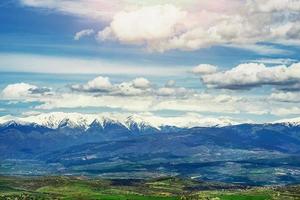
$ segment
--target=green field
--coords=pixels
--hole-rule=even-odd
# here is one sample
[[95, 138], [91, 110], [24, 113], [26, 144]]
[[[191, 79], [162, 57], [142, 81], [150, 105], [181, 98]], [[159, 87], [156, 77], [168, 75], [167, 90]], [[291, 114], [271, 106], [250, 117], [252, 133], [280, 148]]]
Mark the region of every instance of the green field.
[[115, 180], [89, 179], [85, 177], [6, 177], [2, 176], [0, 179], [0, 199], [10, 200], [25, 199], [48, 199], [91, 200], [93, 199], [114, 200], [187, 200], [193, 199], [214, 200], [279, 200], [300, 199], [300, 186], [253, 188], [245, 188], [232, 185], [217, 183], [199, 182], [188, 179], [170, 178], [169, 177], [150, 180]]

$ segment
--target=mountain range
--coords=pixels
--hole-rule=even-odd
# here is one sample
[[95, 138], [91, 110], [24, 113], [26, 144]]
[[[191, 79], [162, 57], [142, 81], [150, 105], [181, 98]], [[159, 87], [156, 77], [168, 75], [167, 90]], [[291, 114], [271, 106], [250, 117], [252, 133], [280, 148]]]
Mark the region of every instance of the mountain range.
[[135, 115], [125, 115], [121, 116], [109, 115], [88, 115], [73, 113], [51, 113], [19, 118], [9, 116], [0, 118], [0, 173], [14, 175], [23, 174], [70, 174], [94, 176], [136, 178], [154, 177], [168, 175], [174, 175], [190, 177], [197, 179], [219, 181], [251, 185], [300, 183], [300, 120], [296, 119], [286, 120], [263, 124], [239, 123], [226, 119], [200, 119], [195, 116], [189, 116], [192, 123], [179, 122], [180, 118], [173, 120], [156, 118], [147, 114], [143, 116]]
[[118, 124], [125, 127], [129, 130], [133, 126], [139, 129], [143, 129], [143, 127], [151, 127], [160, 130], [161, 127], [170, 126], [178, 127], [183, 128], [190, 128], [198, 126], [204, 127], [215, 126], [224, 126], [233, 125], [239, 123], [232, 119], [226, 118], [211, 118], [207, 117], [203, 118], [202, 116], [191, 114], [180, 117], [160, 117], [147, 113], [142, 115], [134, 114], [131, 115], [118, 113], [118, 114], [111, 113], [93, 114], [67, 113], [61, 112], [55, 112], [51, 113], [47, 113], [27, 116], [28, 117], [18, 117], [8, 116], [0, 117], [0, 124], [4, 125], [11, 123], [17, 123], [23, 125], [35, 124], [46, 127], [52, 129], [56, 129], [63, 126], [67, 126], [71, 128], [77, 128], [88, 129], [92, 124], [97, 124], [103, 128], [109, 123]]

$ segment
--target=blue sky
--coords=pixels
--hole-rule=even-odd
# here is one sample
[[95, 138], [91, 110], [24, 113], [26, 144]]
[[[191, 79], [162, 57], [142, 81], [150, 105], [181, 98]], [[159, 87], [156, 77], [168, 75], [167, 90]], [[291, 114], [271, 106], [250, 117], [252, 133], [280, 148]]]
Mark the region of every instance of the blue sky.
[[[0, 84], [1, 93], [0, 108], [0, 115], [23, 115], [31, 111], [42, 112], [62, 111], [71, 112], [128, 112], [132, 113], [149, 112], [159, 115], [175, 116], [192, 112], [211, 117], [227, 117], [234, 120], [261, 122], [273, 121], [278, 119], [297, 117], [300, 113], [300, 81], [299, 46], [300, 36], [298, 4], [288, 0], [283, 4], [273, 0], [266, 1], [252, 0], [247, 3], [242, 0], [226, 0], [222, 3], [215, 1], [159, 1], [151, 0], [143, 3], [133, 0], [117, 0], [113, 1], [91, 0], [60, 1], [54, 0], [45, 1], [37, 0], [7, 0], [0, 3], [0, 73], [1, 77]], [[125, 98], [127, 104], [136, 104], [137, 109], [122, 103]], [[86, 102], [71, 102], [75, 98]]]

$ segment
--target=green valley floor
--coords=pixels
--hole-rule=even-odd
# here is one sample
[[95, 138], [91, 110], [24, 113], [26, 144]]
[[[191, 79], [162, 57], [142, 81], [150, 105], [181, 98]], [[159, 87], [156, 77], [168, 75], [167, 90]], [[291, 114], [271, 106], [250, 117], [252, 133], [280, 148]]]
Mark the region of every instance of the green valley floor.
[[247, 187], [220, 183], [200, 182], [189, 179], [185, 179], [170, 177], [159, 178], [150, 180], [146, 180], [120, 179], [116, 180], [98, 179], [83, 177], [54, 176], [48, 177], [16, 177], [0, 176], [0, 199], [9, 200], [40, 200], [46, 199], [84, 200], [160, 200], [223, 200], [295, 200], [300, 199], [300, 186], [264, 187]]

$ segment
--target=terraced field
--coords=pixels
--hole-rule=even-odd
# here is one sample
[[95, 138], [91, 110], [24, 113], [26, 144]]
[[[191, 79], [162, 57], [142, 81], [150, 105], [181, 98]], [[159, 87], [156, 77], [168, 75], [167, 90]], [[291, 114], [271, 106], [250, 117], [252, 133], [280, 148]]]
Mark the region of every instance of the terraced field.
[[172, 178], [168, 177], [150, 180], [118, 180], [88, 179], [85, 177], [0, 177], [0, 199], [11, 200], [15, 200], [20, 199], [25, 200], [30, 199], [34, 200], [43, 199], [62, 199], [95, 200], [99, 199], [108, 200], [181, 200], [231, 200], [295, 200], [300, 199], [300, 186], [279, 187], [249, 188], [240, 186], [217, 183], [200, 182], [187, 179]]

